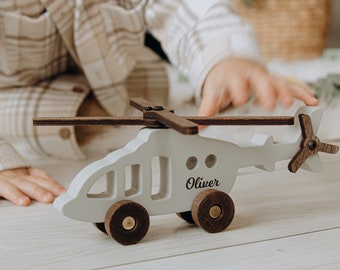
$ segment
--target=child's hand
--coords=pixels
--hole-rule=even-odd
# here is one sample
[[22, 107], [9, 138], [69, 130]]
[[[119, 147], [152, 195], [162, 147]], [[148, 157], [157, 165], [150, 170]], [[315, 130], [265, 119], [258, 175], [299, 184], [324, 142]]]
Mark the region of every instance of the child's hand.
[[261, 106], [269, 110], [273, 110], [278, 100], [285, 107], [291, 106], [295, 99], [299, 99], [307, 105], [314, 106], [318, 104], [318, 101], [307, 87], [300, 83], [290, 80], [273, 76], [268, 73], [263, 67], [256, 63], [244, 60], [231, 59], [222, 61], [213, 68], [208, 75], [205, 81], [202, 92], [202, 100], [199, 109], [198, 114], [202, 116], [211, 116], [215, 115], [221, 110], [231, 104], [236, 107], [243, 105], [248, 101], [249, 95], [253, 92], [257, 100]]
[[61, 186], [53, 179], [43, 171], [37, 168], [31, 167], [27, 168], [21, 168], [10, 170], [0, 171], [0, 197], [3, 197], [17, 205], [23, 206], [27, 206], [31, 203], [31, 199], [41, 202], [46, 203], [50, 203], [54, 201], [55, 197], [65, 192], [65, 188]]

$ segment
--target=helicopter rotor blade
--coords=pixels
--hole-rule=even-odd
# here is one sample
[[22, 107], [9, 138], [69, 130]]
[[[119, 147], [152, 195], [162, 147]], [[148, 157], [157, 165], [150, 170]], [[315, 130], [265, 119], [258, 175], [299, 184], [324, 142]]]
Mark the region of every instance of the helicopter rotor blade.
[[169, 110], [165, 109], [161, 106], [156, 106], [152, 103], [148, 101], [141, 98], [130, 98], [130, 104], [134, 107], [142, 111], [144, 119], [154, 119], [166, 126], [174, 129], [183, 134], [198, 134], [198, 124], [185, 118], [187, 117], [182, 117], [175, 115], [173, 110]]
[[149, 101], [142, 98], [131, 98], [130, 101], [130, 105], [135, 108], [143, 112], [146, 109], [144, 108], [150, 107], [154, 107], [154, 104]]
[[129, 125], [133, 126], [144, 125], [149, 127], [153, 127], [157, 128], [160, 127], [165, 127], [157, 121], [153, 119], [146, 119], [142, 117], [109, 117], [95, 116], [93, 117], [37, 117], [33, 118], [33, 125], [38, 126], [62, 126], [97, 125]]
[[197, 134], [198, 132], [198, 127], [199, 125], [185, 118], [178, 116], [171, 112], [166, 110], [152, 110], [152, 111], [145, 113], [144, 112], [144, 116], [147, 120], [151, 115], [152, 119], [155, 119], [161, 123], [168, 127], [170, 127], [183, 134]]
[[277, 126], [284, 125], [294, 125], [294, 117], [288, 116], [185, 116], [185, 118], [200, 125], [205, 126], [213, 125], [218, 126], [223, 125], [234, 126], [232, 125], [239, 126], [247, 125], [252, 126], [258, 126], [273, 125]]
[[[155, 119], [149, 118], [151, 119], [140, 117], [113, 117], [109, 116], [105, 117], [101, 116], [97, 116], [85, 117], [80, 116], [76, 117], [37, 117], [33, 118], [33, 124], [46, 126], [51, 125], [58, 126], [65, 125], [144, 125], [150, 127], [165, 127]], [[274, 126], [283, 125], [294, 125], [294, 118], [289, 116], [249, 116], [245, 117], [241, 116], [215, 116], [211, 117], [197, 116], [181, 116], [180, 118], [186, 119], [199, 125], [206, 126], [213, 125], [218, 126], [223, 125], [238, 126], [247, 125], [251, 126], [258, 125], [276, 125]]]
[[32, 120], [34, 125], [51, 125], [55, 126], [68, 125], [142, 125], [154, 128], [159, 128], [170, 127], [184, 134], [194, 134], [198, 133], [198, 126], [201, 125], [205, 126], [212, 125], [294, 125], [294, 118], [289, 116], [210, 116], [177, 116], [174, 111], [165, 109], [161, 106], [156, 106], [151, 102], [142, 98], [130, 98], [130, 105], [143, 112], [143, 117], [101, 117], [97, 116], [89, 117], [36, 117]]

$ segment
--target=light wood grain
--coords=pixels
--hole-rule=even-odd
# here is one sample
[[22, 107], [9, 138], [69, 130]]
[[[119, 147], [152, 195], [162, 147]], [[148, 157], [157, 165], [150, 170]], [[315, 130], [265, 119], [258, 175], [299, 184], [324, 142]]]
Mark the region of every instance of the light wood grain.
[[329, 230], [297, 235], [260, 242], [225, 248], [211, 250], [162, 259], [121, 266], [117, 267], [110, 267], [106, 269], [114, 269], [127, 270], [132, 269], [147, 270], [160, 269], [164, 270], [183, 269], [207, 270], [206, 269], [223, 270], [227, 269], [234, 270], [239, 269], [284, 270], [288, 269], [292, 270], [311, 269], [340, 269], [340, 228]]
[[[231, 225], [225, 232], [210, 234], [199, 228], [188, 224], [174, 215], [152, 217], [149, 232], [139, 244], [126, 247], [119, 244], [97, 230], [91, 224], [71, 220], [63, 216], [50, 205], [36, 203], [28, 208], [14, 206], [7, 202], [0, 200], [0, 253], [1, 269], [96, 269], [111, 268], [145, 262], [157, 262], [153, 266], [159, 268], [158, 260], [173, 258], [180, 263], [184, 255], [190, 256], [182, 262], [193, 259], [191, 267], [199, 269], [203, 262], [194, 257], [200, 253], [206, 254], [207, 263], [213, 264], [224, 250], [229, 254], [240, 253], [245, 257], [250, 256], [250, 261], [265, 255], [271, 251], [270, 246], [273, 245], [274, 251], [281, 246], [274, 243], [278, 240], [289, 241], [294, 236], [312, 234], [314, 241], [323, 235], [319, 232], [336, 232], [340, 225], [340, 178], [340, 163], [339, 154], [331, 157], [322, 157], [325, 167], [325, 173], [315, 173], [300, 171], [296, 174], [289, 173], [286, 168], [286, 164], [279, 164], [275, 173], [267, 173], [250, 168], [240, 172], [231, 195], [235, 203], [236, 215]], [[68, 163], [59, 161], [52, 165], [48, 163], [41, 163], [67, 185], [74, 175], [84, 163]], [[336, 265], [337, 258], [332, 250], [337, 250], [337, 233], [333, 238], [329, 235], [329, 242], [322, 238], [319, 240], [325, 242], [319, 252], [320, 261], [314, 256], [312, 265], [317, 266], [329, 257], [332, 266]], [[289, 258], [277, 255], [276, 265], [281, 267], [290, 265], [296, 261], [299, 253], [315, 252], [315, 247], [311, 248], [309, 242], [305, 241], [295, 255], [291, 253]], [[210, 252], [215, 255], [210, 257]]]

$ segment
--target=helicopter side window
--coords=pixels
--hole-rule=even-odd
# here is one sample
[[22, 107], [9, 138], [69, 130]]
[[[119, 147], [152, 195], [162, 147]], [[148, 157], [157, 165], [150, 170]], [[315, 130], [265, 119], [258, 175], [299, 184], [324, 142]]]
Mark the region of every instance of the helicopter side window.
[[97, 179], [97, 180], [92, 186], [88, 192], [87, 195], [88, 198], [106, 198], [110, 197], [114, 194], [115, 190], [114, 179], [115, 181], [115, 175], [114, 171], [110, 171], [105, 174]]
[[198, 164], [198, 160], [197, 157], [193, 156], [191, 156], [187, 159], [186, 164], [187, 169], [192, 170], [196, 168]]
[[128, 197], [137, 194], [140, 189], [141, 172], [141, 168], [140, 164], [135, 164], [125, 167], [125, 195]]
[[217, 161], [217, 159], [216, 155], [212, 154], [211, 154], [207, 156], [205, 160], [205, 165], [209, 168], [211, 168], [215, 166]]
[[166, 198], [169, 196], [170, 192], [170, 180], [169, 182], [170, 176], [170, 161], [168, 157], [162, 156], [154, 156], [151, 161], [152, 176], [151, 197], [153, 200], [157, 200]]

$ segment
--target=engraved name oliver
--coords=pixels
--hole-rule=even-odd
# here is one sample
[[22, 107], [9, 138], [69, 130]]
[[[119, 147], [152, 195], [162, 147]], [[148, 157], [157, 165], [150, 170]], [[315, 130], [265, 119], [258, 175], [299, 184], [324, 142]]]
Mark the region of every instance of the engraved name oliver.
[[194, 188], [197, 189], [205, 188], [210, 187], [215, 187], [220, 186], [220, 182], [216, 178], [211, 180], [204, 180], [203, 177], [199, 177], [195, 178], [196, 177], [190, 177], [186, 182], [186, 189], [190, 190]]

